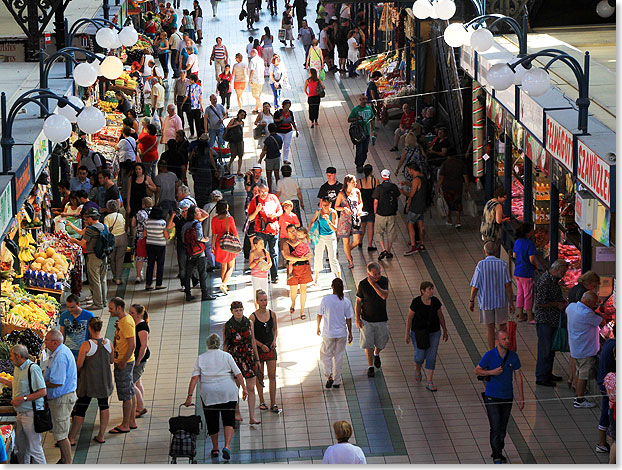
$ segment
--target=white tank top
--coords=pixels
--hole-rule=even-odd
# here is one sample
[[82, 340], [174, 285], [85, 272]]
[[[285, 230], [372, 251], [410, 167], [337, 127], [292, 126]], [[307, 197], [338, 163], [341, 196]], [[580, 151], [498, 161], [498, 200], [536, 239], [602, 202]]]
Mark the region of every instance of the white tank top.
[[[92, 356], [96, 353], [97, 349], [97, 342], [94, 340], [89, 340], [90, 349], [89, 350], [86, 354], [87, 357]], [[103, 342], [103, 345], [106, 350], [110, 353], [112, 351], [112, 347], [110, 342], [106, 337]]]

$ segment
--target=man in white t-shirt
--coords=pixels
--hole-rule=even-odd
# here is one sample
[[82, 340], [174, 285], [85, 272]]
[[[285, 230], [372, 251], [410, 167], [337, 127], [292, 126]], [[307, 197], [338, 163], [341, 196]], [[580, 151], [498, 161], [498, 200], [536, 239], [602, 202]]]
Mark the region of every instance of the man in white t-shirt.
[[249, 83], [251, 88], [252, 96], [255, 98], [256, 104], [253, 114], [257, 114], [261, 106], [261, 94], [265, 80], [265, 67], [263, 59], [259, 57], [256, 49], [252, 49], [250, 53], [251, 59], [249, 63]]
[[290, 165], [282, 165], [281, 170], [282, 178], [277, 181], [275, 192], [281, 203], [288, 200], [293, 202], [293, 212], [298, 216], [298, 220], [302, 223], [301, 213], [300, 208], [304, 209], [304, 204], [299, 186], [296, 180], [291, 177], [292, 169]]
[[347, 342], [352, 343], [352, 322], [353, 312], [350, 300], [344, 296], [344, 284], [340, 278], [335, 278], [332, 282], [333, 294], [324, 296], [321, 302], [317, 318], [317, 335], [323, 337], [320, 352], [320, 359], [324, 365], [326, 380], [325, 388], [339, 388], [341, 383], [341, 373], [343, 358]]
[[154, 77], [151, 80], [152, 87], [151, 98], [151, 105], [153, 109], [158, 115], [161, 119], [164, 109], [165, 103], [165, 89], [160, 83], [158, 78]]
[[171, 65], [174, 73], [173, 78], [178, 78], [179, 74], [179, 49], [180, 45], [183, 41], [183, 35], [178, 31], [176, 27], [172, 27], [172, 32], [169, 38], [169, 45], [171, 52]]

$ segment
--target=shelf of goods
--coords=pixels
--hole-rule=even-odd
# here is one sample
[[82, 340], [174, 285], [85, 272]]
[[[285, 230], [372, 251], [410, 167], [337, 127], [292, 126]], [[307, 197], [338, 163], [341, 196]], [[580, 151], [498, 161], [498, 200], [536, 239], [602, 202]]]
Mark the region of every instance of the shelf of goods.
[[[0, 313], [2, 332], [5, 335], [10, 334], [14, 331], [18, 333], [29, 330], [41, 339], [44, 337], [50, 326], [54, 324], [60, 307], [59, 302], [53, 297], [46, 293], [38, 294], [32, 293], [13, 285], [3, 285], [2, 294], [0, 298]], [[2, 356], [2, 342], [0, 342], [0, 359]]]
[[[569, 289], [573, 287], [577, 284], [577, 280], [581, 273], [581, 251], [573, 245], [568, 245], [560, 243], [558, 245], [558, 259], [564, 259], [568, 264], [568, 269], [563, 279], [562, 278], [561, 285]], [[546, 258], [549, 252], [550, 245], [548, 242], [545, 247]]]
[[69, 289], [73, 293], [79, 295], [81, 291], [82, 264], [81, 257], [82, 250], [79, 246], [69, 241], [69, 236], [64, 233], [59, 232], [52, 234], [40, 234], [38, 238], [39, 244], [39, 249], [34, 255], [35, 259], [25, 272], [24, 278], [28, 290], [52, 294], [60, 299], [63, 290]]
[[524, 200], [523, 202], [524, 189], [523, 184], [515, 178], [512, 181], [512, 189], [511, 210], [512, 216], [514, 216], [518, 221], [522, 222], [524, 215]]

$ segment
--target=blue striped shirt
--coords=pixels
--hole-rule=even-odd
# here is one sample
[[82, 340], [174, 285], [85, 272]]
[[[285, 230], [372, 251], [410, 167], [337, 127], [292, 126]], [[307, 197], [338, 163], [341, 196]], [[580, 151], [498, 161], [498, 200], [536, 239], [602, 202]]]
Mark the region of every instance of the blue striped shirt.
[[510, 282], [508, 267], [506, 262], [494, 256], [488, 256], [477, 264], [470, 286], [478, 288], [478, 302], [480, 310], [491, 310], [493, 309], [507, 307], [508, 303], [505, 290], [505, 285]]

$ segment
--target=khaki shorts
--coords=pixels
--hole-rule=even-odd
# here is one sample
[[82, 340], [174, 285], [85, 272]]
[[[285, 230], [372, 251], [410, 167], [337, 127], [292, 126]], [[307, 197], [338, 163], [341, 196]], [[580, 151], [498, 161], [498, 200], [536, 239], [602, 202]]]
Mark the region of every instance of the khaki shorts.
[[251, 88], [251, 92], [253, 97], [258, 99], [261, 95], [263, 88], [263, 84], [253, 83], [250, 84]]
[[389, 339], [389, 333], [388, 322], [368, 322], [362, 319], [363, 328], [360, 331], [360, 347], [363, 349], [372, 349], [376, 347], [380, 349], [384, 349]]
[[392, 243], [396, 237], [395, 222], [396, 216], [384, 216], [376, 214], [375, 217], [374, 235], [374, 239], [378, 242], [383, 242]]
[[50, 409], [53, 424], [52, 433], [55, 441], [57, 442], [63, 440], [68, 437], [71, 422], [70, 419], [71, 413], [77, 400], [77, 396], [75, 392], [71, 392], [54, 399], [47, 401]]
[[508, 322], [508, 308], [506, 307], [489, 310], [480, 310], [480, 324], [495, 324], [500, 325]]
[[592, 357], [583, 358], [579, 359], [575, 358], [576, 369], [577, 373], [578, 379], [583, 380], [588, 380], [595, 377], [595, 374], [597, 366], [597, 356], [590, 356]]

